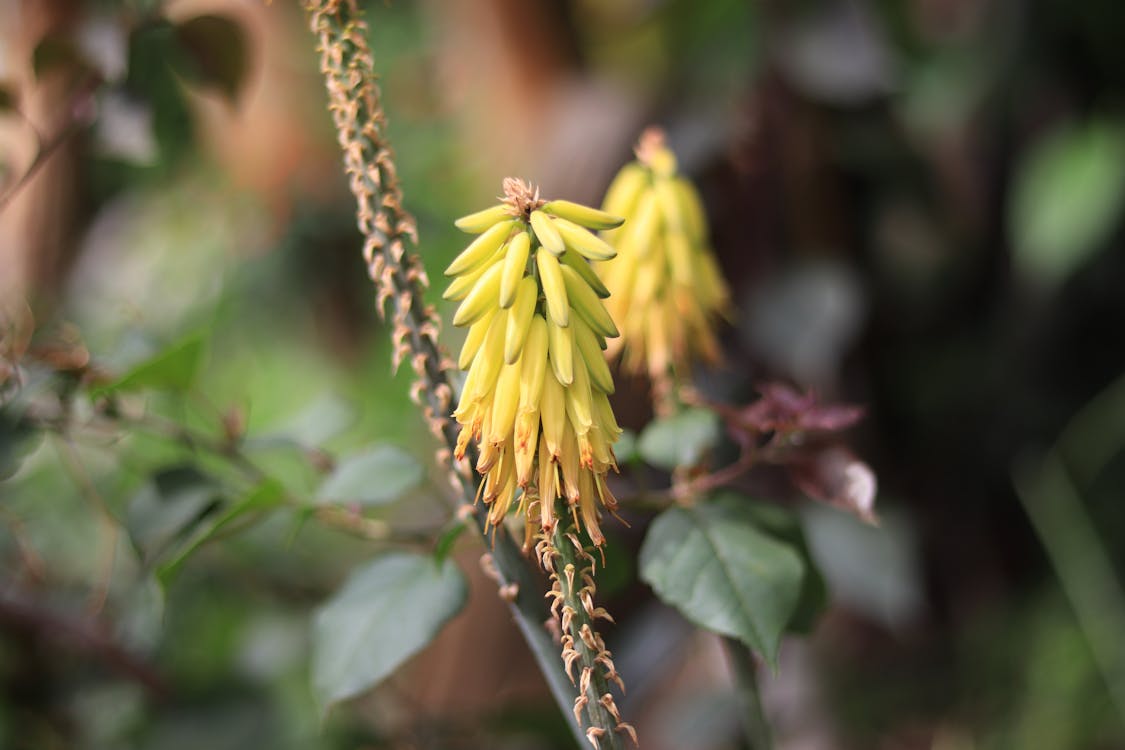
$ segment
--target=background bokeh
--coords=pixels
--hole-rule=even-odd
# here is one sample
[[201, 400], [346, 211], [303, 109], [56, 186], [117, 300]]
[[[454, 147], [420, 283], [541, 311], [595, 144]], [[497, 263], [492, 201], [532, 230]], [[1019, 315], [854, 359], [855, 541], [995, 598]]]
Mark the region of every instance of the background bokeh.
[[[595, 204], [645, 124], [660, 124], [706, 201], [715, 248], [738, 307], [723, 331], [726, 366], [697, 374], [700, 390], [711, 398], [746, 404], [756, 383], [779, 378], [868, 410], [849, 444], [879, 475], [878, 529], [801, 498], [767, 475], [749, 477], [746, 489], [798, 510], [832, 600], [814, 633], [784, 644], [779, 672], [761, 679], [780, 748], [1084, 749], [1125, 747], [1125, 378], [1125, 5], [1118, 0], [419, 0], [367, 3], [370, 34], [407, 208], [418, 218], [421, 253], [434, 281], [464, 241], [451, 220], [492, 203], [507, 174], [535, 181], [546, 194]], [[33, 351], [81, 356], [112, 374], [184, 340], [207, 350], [190, 393], [150, 397], [139, 406], [205, 433], [244, 431], [255, 460], [297, 492], [313, 493], [326, 464], [376, 443], [394, 442], [430, 468], [435, 446], [408, 395], [409, 373], [392, 373], [387, 335], [376, 315], [310, 34], [292, 4], [209, 0], [0, 0], [0, 196], [0, 263], [0, 305], [16, 331], [34, 317]], [[437, 533], [447, 516], [439, 470], [397, 505], [339, 517], [281, 507], [199, 548], [168, 580], [155, 580], [138, 536], [154, 472], [192, 459], [219, 473], [218, 460], [157, 433], [90, 429], [89, 400], [65, 417], [81, 430], [26, 436], [6, 416], [0, 429], [0, 744], [3, 748], [566, 748], [571, 740], [490, 581], [476, 570], [481, 548], [462, 538], [453, 554], [473, 577], [470, 605], [426, 652], [371, 695], [321, 718], [308, 684], [309, 614], [356, 564], [384, 546], [347, 528], [366, 521]], [[650, 748], [740, 748], [739, 721], [721, 649], [655, 601], [634, 573], [646, 515], [632, 513], [633, 528], [613, 527], [602, 589], [619, 624], [608, 636], [631, 692], [622, 706]], [[649, 417], [646, 385], [627, 381], [614, 402], [624, 425], [639, 429]], [[208, 14], [224, 21], [191, 36], [176, 30]], [[46, 145], [49, 154], [24, 185], [15, 186]]]

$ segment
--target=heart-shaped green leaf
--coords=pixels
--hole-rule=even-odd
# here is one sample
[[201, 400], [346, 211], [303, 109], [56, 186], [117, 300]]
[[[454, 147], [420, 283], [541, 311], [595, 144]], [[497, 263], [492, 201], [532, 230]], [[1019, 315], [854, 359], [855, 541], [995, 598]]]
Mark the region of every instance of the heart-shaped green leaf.
[[706, 452], [716, 445], [720, 436], [720, 426], [718, 417], [714, 412], [704, 409], [688, 409], [671, 416], [655, 420], [648, 425], [641, 434], [637, 444], [637, 451], [646, 462], [669, 471], [677, 467], [690, 467], [698, 464]]
[[641, 551], [641, 575], [662, 600], [679, 610], [690, 622], [713, 632], [736, 638], [762, 655], [773, 666], [782, 635], [794, 614], [801, 592], [805, 566], [792, 546], [760, 530], [749, 502], [737, 496], [728, 496], [688, 508], [673, 508], [661, 514], [651, 525]]
[[314, 621], [312, 663], [312, 677], [315, 696], [325, 711], [336, 703], [359, 695], [373, 687], [427, 645], [448, 621], [460, 611], [466, 601], [467, 588], [463, 575], [450, 559], [439, 565], [432, 556], [409, 553], [392, 553], [380, 557], [356, 569], [337, 593], [317, 610]]
[[343, 459], [326, 479], [317, 492], [317, 502], [322, 504], [335, 503], [358, 503], [362, 505], [382, 505], [395, 501], [405, 493], [417, 487], [424, 477], [424, 470], [418, 461], [403, 449], [393, 445], [378, 445]]

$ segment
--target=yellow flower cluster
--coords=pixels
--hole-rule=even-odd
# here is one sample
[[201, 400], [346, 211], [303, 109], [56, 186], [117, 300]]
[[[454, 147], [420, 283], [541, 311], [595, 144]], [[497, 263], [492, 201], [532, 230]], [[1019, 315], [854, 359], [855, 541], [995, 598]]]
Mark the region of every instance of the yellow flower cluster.
[[625, 228], [601, 234], [619, 250], [617, 257], [599, 265], [598, 272], [612, 295], [606, 303], [612, 316], [622, 327], [622, 337], [609, 345], [608, 355], [623, 354], [623, 367], [637, 374], [646, 370], [654, 382], [667, 378], [670, 368], [684, 375], [695, 357], [714, 362], [721, 356], [713, 329], [714, 319], [729, 307], [729, 292], [709, 246], [706, 219], [698, 193], [689, 181], [676, 173], [676, 157], [665, 145], [663, 133], [652, 127], [643, 134], [636, 149], [637, 160], [626, 165], [611, 183], [603, 204], [604, 211], [628, 218]]
[[486, 477], [479, 494], [489, 506], [489, 523], [500, 524], [519, 494], [519, 512], [525, 516], [528, 543], [535, 527], [554, 529], [556, 499], [564, 496], [576, 523], [585, 529], [594, 545], [605, 541], [599, 526], [601, 506], [613, 513], [617, 503], [604, 481], [607, 470], [617, 467], [612, 445], [621, 434], [607, 397], [615, 389], [603, 351], [618, 330], [602, 301], [609, 293], [588, 262], [613, 259], [615, 250], [591, 231], [617, 228], [624, 220], [601, 211], [562, 200], [543, 202], [526, 182], [506, 178], [503, 203], [456, 221], [458, 229], [479, 235], [446, 269], [446, 275], [454, 277], [443, 297], [460, 302], [453, 325], [469, 327], [457, 364], [468, 372], [454, 416], [461, 428], [454, 456], [464, 458], [471, 439], [479, 442], [476, 470]]

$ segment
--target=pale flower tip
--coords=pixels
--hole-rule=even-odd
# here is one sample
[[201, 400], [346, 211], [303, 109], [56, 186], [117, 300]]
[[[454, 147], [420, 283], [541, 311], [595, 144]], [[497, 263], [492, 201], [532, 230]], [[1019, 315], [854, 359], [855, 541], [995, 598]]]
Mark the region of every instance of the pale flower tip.
[[844, 493], [859, 516], [865, 521], [873, 525], [878, 525], [878, 519], [874, 512], [874, 504], [877, 491], [877, 480], [873, 471], [863, 461], [854, 461], [845, 468], [844, 474], [845, 488]]
[[531, 212], [542, 206], [545, 201], [541, 201], [539, 188], [519, 178], [507, 177], [502, 180], [503, 195], [501, 199], [504, 204], [508, 205], [513, 215], [527, 219]]
[[662, 127], [655, 125], [648, 125], [641, 134], [635, 147], [634, 152], [638, 160], [643, 164], [647, 165], [652, 155], [657, 149], [661, 149], [665, 147], [666, 139], [666, 134]]

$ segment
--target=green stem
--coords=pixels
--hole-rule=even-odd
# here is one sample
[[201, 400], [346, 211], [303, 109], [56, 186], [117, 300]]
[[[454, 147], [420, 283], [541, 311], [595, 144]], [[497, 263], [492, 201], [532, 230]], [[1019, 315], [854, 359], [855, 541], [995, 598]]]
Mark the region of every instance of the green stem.
[[769, 725], [762, 706], [757, 679], [757, 665], [751, 651], [743, 644], [730, 638], [722, 638], [731, 667], [739, 700], [742, 706], [742, 717], [748, 743], [751, 750], [770, 750], [773, 744]]
[[[575, 740], [581, 746], [586, 742], [581, 726], [576, 722], [570, 710], [576, 696], [576, 690], [563, 670], [559, 654], [559, 646], [551, 637], [545, 625], [549, 616], [541, 596], [542, 580], [530, 567], [526, 558], [508, 535], [498, 528], [492, 555], [501, 584], [515, 584], [517, 595], [509, 604], [515, 623], [523, 636], [560, 710], [564, 716]], [[474, 525], [485, 538], [484, 522], [487, 513], [483, 510], [474, 513]]]
[[1015, 489], [1049, 557], [1120, 717], [1125, 721], [1125, 654], [1120, 647], [1120, 635], [1125, 632], [1125, 594], [1114, 572], [1112, 562], [1082, 501], [1082, 494], [1125, 443], [1125, 375], [1107, 387], [1072, 417], [1039, 467], [1017, 466], [1014, 476]]
[[1072, 418], [1058, 438], [1055, 449], [1065, 462], [1079, 490], [1087, 486], [1120, 450], [1125, 444], [1125, 375], [1122, 375], [1091, 400]]
[[[562, 596], [561, 609], [570, 612], [568, 634], [578, 655], [575, 674], [578, 686], [585, 684], [584, 702], [588, 726], [601, 732], [597, 747], [603, 750], [621, 750], [624, 746], [622, 734], [616, 730], [621, 723], [601, 701], [611, 695], [606, 675], [607, 665], [598, 658], [603, 653], [609, 659], [609, 653], [601, 642], [594, 619], [588, 612], [581, 596], [584, 584], [582, 573], [587, 570], [593, 575], [592, 560], [588, 551], [578, 549], [573, 540], [578, 538], [574, 525], [568, 521], [570, 516], [561, 501], [557, 517], [561, 520], [556, 526], [552, 539], [555, 555], [553, 563]], [[586, 641], [597, 639], [594, 648]], [[584, 672], [589, 679], [581, 678]], [[594, 592], [588, 591], [591, 598]]]
[[1111, 561], [1078, 492], [1059, 456], [1052, 450], [1037, 470], [1017, 470], [1014, 482], [1017, 493], [1046, 551], [1108, 689], [1119, 716], [1125, 722], [1125, 651], [1121, 647], [1121, 638], [1125, 631], [1125, 595], [1116, 579]]

